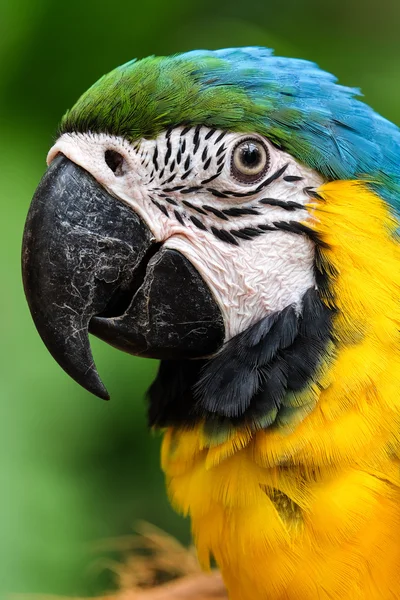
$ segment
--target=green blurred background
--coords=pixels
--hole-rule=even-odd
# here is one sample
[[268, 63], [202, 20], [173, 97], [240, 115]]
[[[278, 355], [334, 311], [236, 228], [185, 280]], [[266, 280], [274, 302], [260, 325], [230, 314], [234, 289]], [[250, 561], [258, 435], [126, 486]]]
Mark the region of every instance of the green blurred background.
[[87, 87], [105, 72], [133, 57], [170, 53], [201, 47], [212, 48], [241, 45], [264, 45], [276, 48], [276, 53], [311, 59], [338, 75], [342, 83], [361, 87], [369, 104], [390, 119], [400, 124], [400, 45], [399, 41], [400, 5], [399, 0], [352, 0], [331, 2], [318, 0], [201, 0], [173, 0], [101, 2], [97, 0], [42, 0], [0, 0], [0, 146], [1, 250], [0, 441], [0, 595], [29, 592], [79, 595], [100, 593], [112, 587], [112, 578], [99, 568], [99, 560], [108, 554], [95, 548], [98, 540], [132, 533], [136, 519], [145, 519], [188, 542], [188, 524], [169, 508], [158, 463], [159, 439], [146, 430], [144, 394], [157, 368], [156, 362], [135, 359], [94, 341], [94, 351], [99, 370], [113, 398], [110, 403], [101, 402], [81, 389], [63, 373], [47, 352], [35, 330], [24, 299], [20, 278], [20, 243], [24, 221], [31, 196], [45, 168], [45, 158], [61, 115]]

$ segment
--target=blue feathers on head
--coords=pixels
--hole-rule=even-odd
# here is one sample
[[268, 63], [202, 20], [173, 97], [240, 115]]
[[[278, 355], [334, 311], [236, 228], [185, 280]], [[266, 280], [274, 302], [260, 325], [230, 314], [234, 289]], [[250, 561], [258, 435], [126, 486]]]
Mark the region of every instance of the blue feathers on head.
[[[212, 52], [198, 50], [179, 55], [178, 59], [186, 59], [200, 63], [198, 75], [204, 80], [203, 85], [235, 85], [245, 90], [260, 112], [260, 119], [268, 132], [272, 132], [272, 140], [329, 180], [342, 179], [366, 179], [382, 197], [392, 205], [396, 213], [400, 214], [400, 131], [398, 127], [375, 112], [369, 106], [357, 99], [361, 92], [356, 88], [350, 88], [338, 84], [335, 76], [322, 70], [314, 63], [304, 60], [273, 56], [273, 50], [257, 47], [224, 49]], [[223, 59], [219, 68], [214, 66], [210, 74], [207, 57]]]

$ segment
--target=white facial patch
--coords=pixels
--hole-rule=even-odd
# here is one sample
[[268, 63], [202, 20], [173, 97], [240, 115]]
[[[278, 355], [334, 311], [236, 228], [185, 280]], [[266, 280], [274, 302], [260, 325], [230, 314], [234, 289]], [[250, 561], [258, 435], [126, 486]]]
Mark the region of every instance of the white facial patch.
[[[190, 128], [177, 127], [163, 132], [154, 140], [140, 140], [132, 144], [122, 138], [104, 134], [63, 134], [49, 152], [48, 163], [60, 152], [93, 175], [95, 179], [111, 193], [138, 213], [150, 229], [158, 242], [163, 242], [165, 247], [178, 250], [187, 257], [200, 273], [214, 295], [224, 317], [227, 340], [241, 332], [260, 319], [291, 304], [299, 305], [306, 290], [316, 285], [313, 270], [314, 244], [296, 225], [312, 218], [305, 206], [310, 200], [310, 193], [324, 182], [315, 171], [304, 167], [288, 154], [276, 148], [260, 135], [231, 133], [199, 126]], [[240, 178], [235, 170], [234, 152], [243, 141], [262, 145], [268, 161], [260, 179]]]

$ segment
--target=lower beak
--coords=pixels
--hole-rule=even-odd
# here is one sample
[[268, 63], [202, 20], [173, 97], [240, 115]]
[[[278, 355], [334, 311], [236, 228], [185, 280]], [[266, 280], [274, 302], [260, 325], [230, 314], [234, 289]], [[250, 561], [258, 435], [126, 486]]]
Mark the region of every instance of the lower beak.
[[39, 184], [28, 214], [23, 240], [22, 265], [24, 288], [34, 322], [47, 348], [63, 369], [87, 390], [105, 399], [109, 396], [96, 370], [89, 343], [88, 331], [120, 349], [135, 354], [156, 358], [197, 358], [213, 354], [221, 347], [224, 339], [224, 323], [219, 307], [201, 276], [184, 255], [177, 251], [165, 248], [154, 237], [148, 226], [133, 210], [111, 195], [87, 172], [61, 154], [52, 163]]

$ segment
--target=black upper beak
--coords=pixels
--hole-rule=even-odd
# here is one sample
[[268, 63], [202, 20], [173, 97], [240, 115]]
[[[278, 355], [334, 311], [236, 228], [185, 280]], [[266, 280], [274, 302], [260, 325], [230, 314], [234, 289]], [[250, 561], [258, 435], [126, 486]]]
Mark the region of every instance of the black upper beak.
[[88, 335], [89, 331], [113, 345], [128, 352], [159, 358], [193, 358], [210, 355], [222, 346], [224, 335], [224, 325], [220, 310], [208, 287], [190, 262], [177, 251], [165, 249], [157, 242], [148, 226], [133, 210], [111, 195], [87, 172], [60, 154], [52, 163], [39, 184], [28, 214], [23, 240], [22, 267], [25, 292], [35, 324], [49, 351], [67, 373], [88, 390], [107, 400], [108, 394], [98, 375], [91, 352]]

